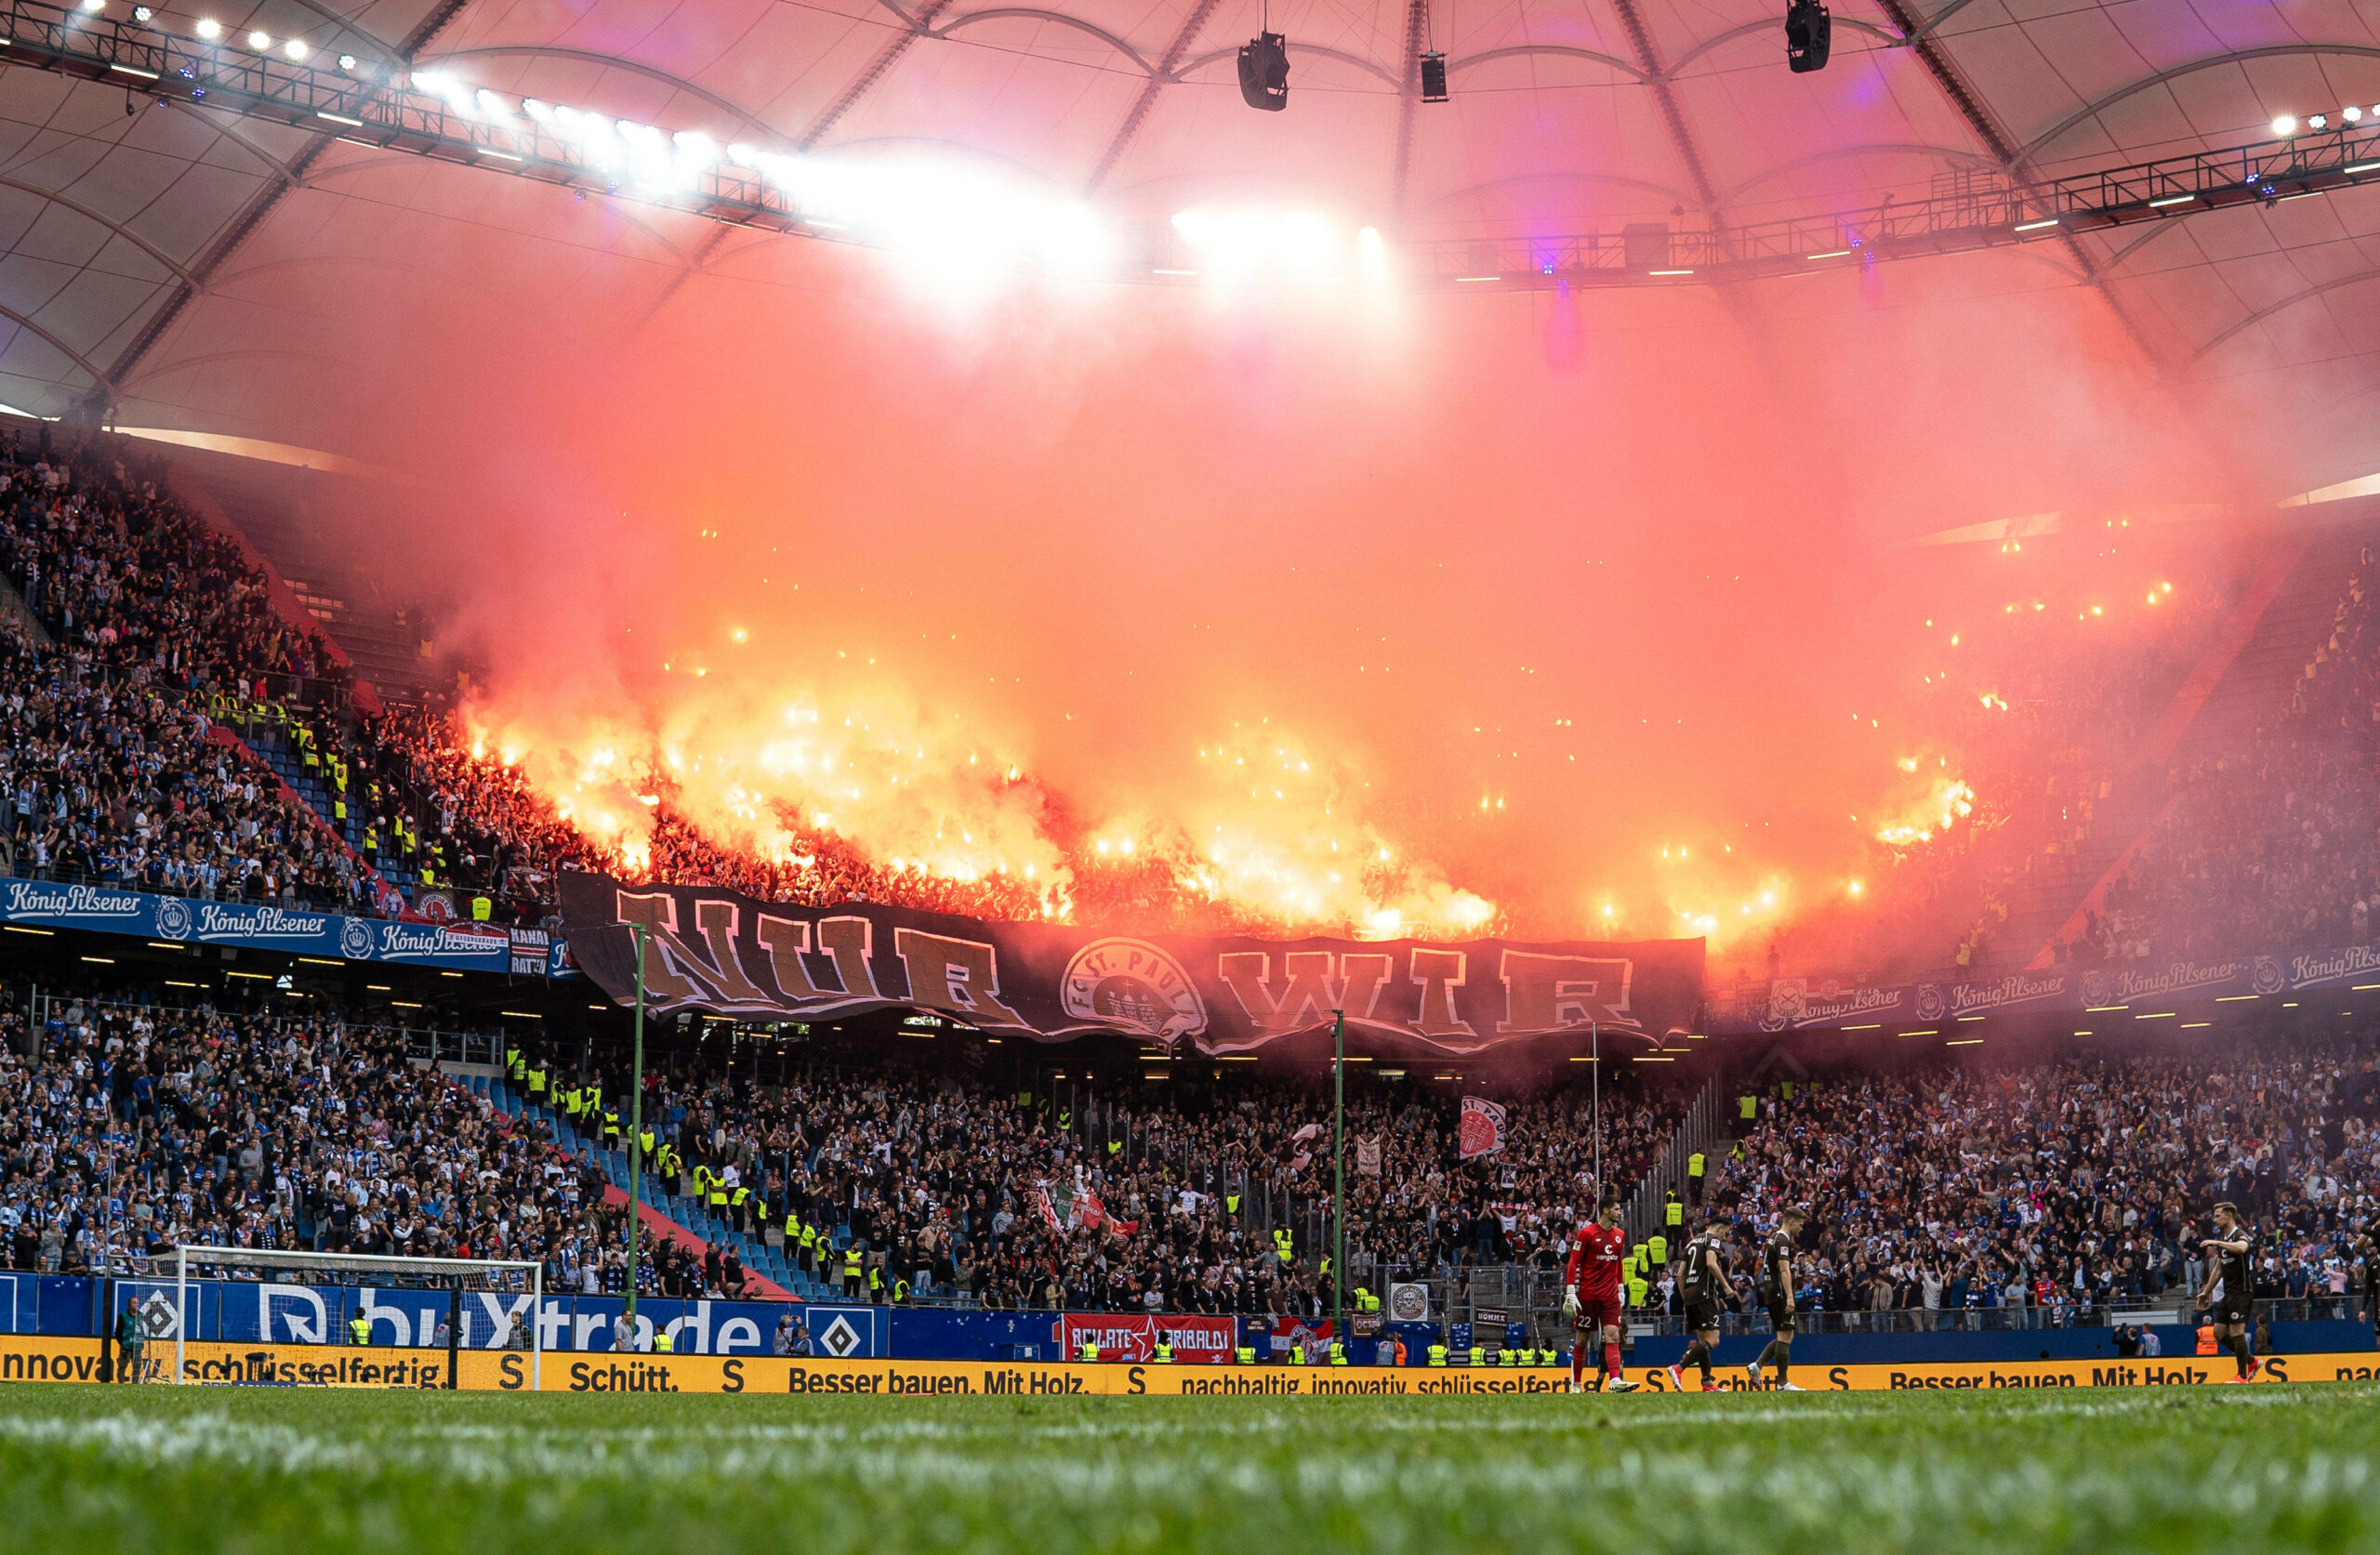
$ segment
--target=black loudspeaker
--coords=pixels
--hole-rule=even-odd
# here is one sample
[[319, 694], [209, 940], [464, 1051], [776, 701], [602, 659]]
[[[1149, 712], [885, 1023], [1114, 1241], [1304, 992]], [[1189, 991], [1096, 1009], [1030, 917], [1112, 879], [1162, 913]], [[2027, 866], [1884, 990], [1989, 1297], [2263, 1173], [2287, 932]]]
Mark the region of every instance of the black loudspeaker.
[[1286, 107], [1289, 70], [1285, 34], [1263, 32], [1239, 50], [1237, 59], [1239, 85], [1245, 101], [1252, 108], [1276, 112]]
[[1796, 74], [1821, 71], [1827, 64], [1831, 50], [1831, 16], [1821, 0], [1792, 0], [1786, 20], [1789, 67]]
[[1420, 61], [1420, 74], [1422, 102], [1438, 103], [1449, 100], [1448, 86], [1448, 69], [1445, 54], [1437, 52], [1424, 53]]

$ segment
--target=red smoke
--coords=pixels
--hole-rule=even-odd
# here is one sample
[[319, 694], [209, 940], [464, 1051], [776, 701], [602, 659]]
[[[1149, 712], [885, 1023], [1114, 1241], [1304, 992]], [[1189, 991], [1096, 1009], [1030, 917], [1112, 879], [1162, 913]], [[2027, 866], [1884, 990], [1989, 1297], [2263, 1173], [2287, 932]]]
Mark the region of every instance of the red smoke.
[[[446, 637], [489, 665], [477, 714], [560, 792], [603, 745], [624, 781], [587, 783], [573, 802], [635, 826], [639, 763], [674, 755], [690, 810], [715, 830], [767, 829], [769, 803], [788, 798], [879, 856], [1062, 875], [1068, 849], [1101, 840], [1174, 850], [1189, 870], [1223, 838], [1214, 890], [1290, 924], [1473, 929], [1486, 909], [1528, 935], [1709, 933], [1751, 947], [1777, 925], [1850, 910], [1883, 813], [1935, 804], [1962, 757], [1931, 736], [1942, 636], [1928, 613], [2001, 602], [1974, 553], [1906, 548], [1915, 534], [2056, 508], [2074, 516], [2237, 496], [2238, 480], [2097, 303], [2022, 258], [1979, 256], [1713, 291], [1356, 297], [1080, 284], [952, 299], [925, 273], [817, 244], [762, 243], [648, 310], [674, 270], [435, 224], [420, 246], [433, 267], [338, 325], [370, 397], [295, 393], [268, 416], [289, 436], [416, 470], [423, 485], [365, 504], [353, 540], [445, 610]], [[862, 796], [843, 802], [784, 745], [807, 729]], [[1387, 884], [1350, 865], [1386, 849], [1399, 871]]]

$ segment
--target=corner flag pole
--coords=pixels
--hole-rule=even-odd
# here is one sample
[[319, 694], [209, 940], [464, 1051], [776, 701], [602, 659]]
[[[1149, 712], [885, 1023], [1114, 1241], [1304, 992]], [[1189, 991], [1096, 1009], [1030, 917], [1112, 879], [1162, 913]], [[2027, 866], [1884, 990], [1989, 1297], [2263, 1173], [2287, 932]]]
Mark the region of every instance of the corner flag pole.
[[1347, 1338], [1343, 1322], [1343, 1285], [1346, 1275], [1344, 1256], [1343, 1177], [1343, 1119], [1344, 1021], [1343, 1010], [1334, 1010], [1334, 1191], [1333, 1194], [1334, 1248], [1332, 1259], [1333, 1338], [1343, 1347]]
[[645, 961], [647, 935], [644, 924], [633, 925], [636, 949], [636, 986], [632, 1044], [631, 1127], [628, 1143], [628, 1179], [629, 1214], [627, 1231], [627, 1259], [625, 1307], [630, 1344], [635, 1344], [641, 1208], [641, 1119], [642, 1033], [645, 1009]]

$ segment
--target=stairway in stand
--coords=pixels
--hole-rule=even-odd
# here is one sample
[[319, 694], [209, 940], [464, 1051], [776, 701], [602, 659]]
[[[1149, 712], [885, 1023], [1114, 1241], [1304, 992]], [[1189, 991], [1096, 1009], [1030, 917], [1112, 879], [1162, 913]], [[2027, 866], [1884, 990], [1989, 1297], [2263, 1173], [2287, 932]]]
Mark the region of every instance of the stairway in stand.
[[[765, 1235], [748, 1235], [736, 1230], [691, 1196], [680, 1195], [650, 1176], [641, 1183], [651, 1215], [662, 1219], [661, 1230], [700, 1254], [711, 1242], [734, 1247], [760, 1295], [773, 1299], [829, 1300], [840, 1298], [840, 1285], [805, 1277], [781, 1250], [768, 1246]], [[529, 1103], [502, 1076], [456, 1075], [458, 1082], [489, 1099], [507, 1114], [545, 1121], [552, 1130], [555, 1140], [575, 1155], [591, 1154], [613, 1185], [626, 1193], [628, 1165], [626, 1151], [603, 1148], [570, 1123], [567, 1116], [555, 1108]], [[838, 1232], [837, 1246], [846, 1244], [848, 1236]]]

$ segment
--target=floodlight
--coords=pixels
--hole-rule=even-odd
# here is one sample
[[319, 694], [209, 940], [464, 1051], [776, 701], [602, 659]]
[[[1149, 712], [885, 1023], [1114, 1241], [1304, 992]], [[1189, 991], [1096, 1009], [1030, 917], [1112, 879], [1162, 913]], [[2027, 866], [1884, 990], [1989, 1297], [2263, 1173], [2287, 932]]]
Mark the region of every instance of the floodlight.
[[203, 39], [213, 40], [220, 36], [221, 31], [220, 23], [209, 17], [197, 21], [195, 29], [197, 35]]
[[1831, 55], [1831, 14], [1821, 0], [1792, 0], [1786, 20], [1789, 69], [1797, 74], [1823, 70]]
[[1289, 70], [1285, 34], [1264, 31], [1239, 50], [1237, 59], [1238, 79], [1244, 100], [1252, 108], [1276, 112], [1286, 107]]

